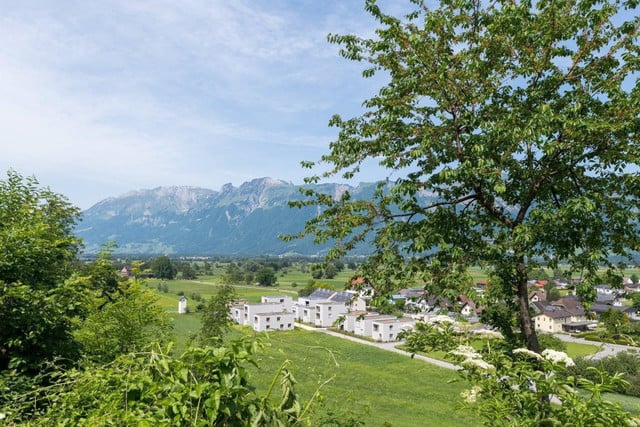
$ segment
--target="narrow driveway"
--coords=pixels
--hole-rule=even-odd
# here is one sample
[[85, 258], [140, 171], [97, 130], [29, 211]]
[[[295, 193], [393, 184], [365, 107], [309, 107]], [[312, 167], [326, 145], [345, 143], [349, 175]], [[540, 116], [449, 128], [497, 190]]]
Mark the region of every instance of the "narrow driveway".
[[375, 342], [362, 339], [349, 335], [344, 334], [329, 330], [325, 328], [318, 328], [296, 322], [295, 326], [302, 329], [323, 333], [362, 344], [379, 348], [383, 350], [394, 352], [402, 355], [427, 362], [443, 368], [455, 370], [459, 369], [459, 367], [451, 363], [428, 357], [421, 355], [415, 354], [396, 348], [397, 342], [389, 342], [385, 343], [381, 342]]

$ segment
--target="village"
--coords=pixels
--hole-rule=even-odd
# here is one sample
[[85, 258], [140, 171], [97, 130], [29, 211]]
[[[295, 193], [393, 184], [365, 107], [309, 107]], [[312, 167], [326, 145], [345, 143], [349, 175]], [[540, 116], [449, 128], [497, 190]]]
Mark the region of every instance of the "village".
[[[258, 304], [244, 300], [235, 300], [230, 308], [230, 316], [235, 324], [249, 326], [256, 332], [290, 330], [298, 323], [321, 328], [332, 328], [358, 336], [380, 342], [391, 342], [399, 340], [399, 332], [413, 330], [415, 323], [420, 321], [440, 323], [462, 321], [478, 328], [485, 328], [479, 323], [483, 307], [464, 295], [460, 295], [455, 301], [429, 295], [421, 288], [405, 288], [390, 297], [390, 302], [403, 301], [404, 313], [400, 315], [379, 313], [369, 305], [375, 291], [373, 286], [365, 285], [359, 290], [347, 290], [341, 291], [319, 288], [309, 295], [294, 300], [290, 295], [277, 295], [263, 296]], [[615, 288], [608, 285], [595, 286], [596, 299], [587, 310], [579, 297], [571, 292], [572, 283], [559, 280], [553, 281], [552, 285], [566, 294], [550, 301], [545, 289], [550, 283], [546, 280], [530, 280], [529, 301], [536, 331], [543, 333], [577, 333], [595, 329], [602, 314], [610, 310], [621, 312], [631, 321], [640, 321], [640, 313], [633, 306], [624, 303], [629, 295], [640, 291], [640, 286], [625, 278], [623, 287]], [[475, 292], [479, 296], [485, 291], [486, 281], [476, 283]]]

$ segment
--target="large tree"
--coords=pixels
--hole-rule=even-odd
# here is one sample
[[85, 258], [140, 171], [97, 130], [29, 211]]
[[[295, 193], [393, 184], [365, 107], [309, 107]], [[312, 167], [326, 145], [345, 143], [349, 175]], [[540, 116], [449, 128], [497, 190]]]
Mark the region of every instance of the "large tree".
[[80, 215], [80, 210], [68, 202], [64, 196], [54, 193], [48, 188], [40, 186], [38, 180], [33, 177], [25, 178], [13, 170], [8, 170], [6, 180], [0, 180], [0, 281], [7, 283], [21, 283], [37, 289], [49, 289], [59, 284], [71, 275], [81, 241], [72, 233]]
[[323, 213], [306, 224], [305, 233], [315, 235], [317, 241], [338, 240], [330, 256], [340, 258], [360, 240], [370, 239], [376, 249], [364, 268], [381, 288], [417, 276], [433, 289], [463, 291], [470, 278], [464, 274], [466, 265], [478, 263], [492, 272], [486, 319], [501, 327], [510, 339], [523, 338], [530, 349], [540, 350], [526, 299], [528, 273], [542, 264], [555, 269], [559, 260], [584, 276], [579, 292], [588, 298], [603, 264], [615, 270], [609, 259], [612, 254], [627, 256], [630, 249], [638, 249], [640, 89], [636, 84], [640, 66], [636, 1], [502, 1], [445, 0], [438, 3], [412, 0], [411, 12], [400, 18], [387, 14], [372, 0], [366, 1], [365, 8], [380, 24], [372, 39], [351, 35], [329, 35], [330, 42], [340, 44], [342, 57], [367, 64], [363, 77], [377, 76], [384, 83], [377, 95], [365, 101], [363, 115], [346, 119], [336, 115], [329, 123], [340, 131], [321, 163], [329, 165], [307, 183], [334, 176], [353, 179], [366, 159], [374, 159], [389, 170], [389, 182], [382, 182], [374, 200], [353, 200], [347, 192], [338, 199], [308, 190], [308, 200], [299, 204], [323, 205]]
[[[9, 369], [35, 375], [49, 362], [56, 360], [67, 363], [79, 355], [71, 333], [74, 327], [74, 318], [83, 313], [84, 294], [79, 284], [69, 279], [73, 270], [81, 241], [71, 233], [79, 217], [79, 209], [71, 205], [65, 197], [40, 186], [34, 177], [25, 178], [15, 171], [9, 169], [6, 180], [0, 180], [0, 372]], [[4, 398], [0, 392], [0, 402]]]
[[177, 269], [172, 262], [168, 256], [159, 256], [152, 261], [151, 265], [151, 269], [153, 273], [154, 277], [162, 279], [167, 279], [171, 280], [175, 278], [177, 274]]

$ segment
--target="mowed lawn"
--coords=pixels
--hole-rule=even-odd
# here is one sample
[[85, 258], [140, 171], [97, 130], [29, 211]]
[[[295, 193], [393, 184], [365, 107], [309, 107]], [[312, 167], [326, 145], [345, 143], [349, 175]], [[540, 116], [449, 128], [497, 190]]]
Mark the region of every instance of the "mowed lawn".
[[368, 414], [364, 419], [366, 426], [462, 426], [479, 425], [471, 410], [459, 408], [460, 394], [468, 386], [464, 381], [449, 382], [459, 378], [455, 372], [401, 355], [316, 332], [297, 329], [293, 331], [257, 335], [265, 340], [267, 346], [259, 358], [259, 368], [252, 369], [254, 381], [260, 394], [264, 394], [272, 381], [274, 374], [286, 359], [293, 361], [293, 373], [298, 382], [297, 389], [305, 400], [311, 397], [321, 384], [331, 379], [320, 391], [327, 406], [338, 410], [351, 409]]

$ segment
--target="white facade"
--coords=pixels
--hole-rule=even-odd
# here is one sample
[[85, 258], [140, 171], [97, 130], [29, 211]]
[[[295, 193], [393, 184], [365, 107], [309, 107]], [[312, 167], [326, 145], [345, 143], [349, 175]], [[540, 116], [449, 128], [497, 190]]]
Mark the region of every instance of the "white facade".
[[413, 327], [414, 323], [412, 320], [406, 319], [396, 319], [381, 319], [372, 321], [372, 333], [371, 337], [375, 340], [385, 342], [396, 341], [399, 333], [406, 328]]
[[297, 319], [298, 320], [304, 323], [311, 323], [315, 324], [316, 304], [311, 306], [298, 306]]
[[231, 313], [231, 317], [234, 322], [240, 325], [243, 325], [247, 323], [245, 323], [244, 312], [244, 304], [235, 304], [230, 307]]
[[365, 311], [351, 311], [351, 312], [344, 314], [344, 321], [342, 325], [342, 328], [344, 331], [354, 333], [355, 331], [355, 323], [357, 318], [362, 316], [363, 317], [367, 315], [377, 315], [377, 313], [368, 313]]
[[178, 312], [179, 314], [183, 314], [187, 313], [188, 310], [187, 305], [187, 298], [183, 296], [181, 296], [178, 303]]
[[328, 327], [332, 326], [339, 317], [347, 313], [349, 309], [345, 303], [335, 303], [330, 301], [328, 302], [315, 303], [315, 317], [314, 324], [319, 327]]
[[397, 319], [396, 317], [391, 315], [367, 315], [369, 316], [359, 317], [355, 319], [354, 330], [354, 334], [368, 337], [372, 337], [373, 327], [373, 321]]
[[262, 304], [281, 304], [284, 310], [291, 312], [293, 304], [293, 300], [291, 296], [285, 295], [278, 295], [276, 296], [262, 296], [261, 301]]
[[264, 312], [262, 313], [255, 313], [252, 318], [252, 327], [255, 331], [260, 332], [275, 330], [293, 330], [294, 328], [295, 318], [292, 312]]
[[286, 303], [273, 302], [271, 303], [248, 303], [244, 304], [244, 309], [243, 320], [242, 324], [251, 324], [253, 321], [254, 315], [263, 313], [290, 312], [290, 310], [285, 309]]

